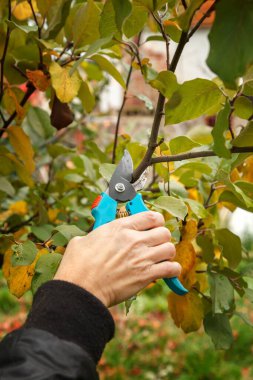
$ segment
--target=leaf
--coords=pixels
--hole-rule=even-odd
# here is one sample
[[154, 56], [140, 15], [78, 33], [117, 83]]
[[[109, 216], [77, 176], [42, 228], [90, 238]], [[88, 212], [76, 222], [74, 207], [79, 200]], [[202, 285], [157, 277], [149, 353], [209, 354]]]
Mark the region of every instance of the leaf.
[[147, 109], [149, 110], [153, 110], [154, 106], [153, 108], [153, 103], [152, 103], [151, 99], [146, 96], [142, 94], [138, 94], [140, 95], [136, 95], [137, 98], [144, 102]]
[[[27, 19], [28, 18], [32, 17], [32, 11], [30, 5], [29, 6], [28, 2], [23, 2], [21, 3], [15, 4], [13, 11], [12, 9], [12, 13], [15, 17], [15, 18], [22, 21]], [[33, 6], [36, 4], [34, 0], [33, 2], [32, 0]]]
[[219, 106], [222, 102], [224, 96], [223, 95], [219, 88], [214, 82], [204, 79], [197, 78], [193, 80], [187, 81], [180, 85], [170, 98], [166, 104], [165, 109], [165, 118], [166, 124], [174, 124], [182, 122], [188, 120], [194, 119], [204, 114], [208, 114], [215, 106]]
[[116, 165], [114, 164], [104, 163], [99, 166], [99, 171], [103, 178], [108, 182], [109, 182], [116, 168]]
[[223, 229], [219, 229], [215, 230], [215, 236], [218, 241], [219, 244], [222, 248], [222, 254], [228, 261], [230, 267], [232, 268], [236, 268], [240, 262], [242, 258], [242, 250], [240, 238], [229, 230], [225, 228], [221, 228]]
[[0, 191], [4, 192], [8, 195], [12, 197], [13, 197], [15, 193], [15, 189], [14, 188], [8, 180], [4, 177], [0, 177]]
[[11, 263], [13, 267], [18, 266], [31, 265], [34, 260], [38, 251], [38, 250], [36, 246], [32, 241], [28, 240], [25, 242], [12, 245], [12, 249], [13, 253], [11, 259]]
[[131, 12], [132, 8], [132, 6], [129, 0], [121, 1], [123, 0], [112, 0], [112, 3], [114, 8], [115, 14], [115, 18], [116, 24], [118, 29], [121, 30], [124, 22]]
[[84, 231], [83, 231], [80, 229], [75, 225], [62, 225], [55, 227], [54, 231], [59, 231], [67, 240], [68, 241], [72, 239], [73, 237], [77, 236], [81, 236], [85, 235]]
[[34, 107], [30, 107], [27, 115], [27, 119], [29, 126], [32, 130], [34, 132], [40, 137], [46, 139], [52, 136], [55, 130], [54, 129], [51, 125], [49, 116], [47, 112], [42, 109], [38, 107], [32, 106]]
[[17, 28], [21, 30], [26, 33], [33, 32], [37, 32], [38, 28], [37, 25], [28, 25], [18, 24], [13, 21], [7, 20], [6, 21], [6, 22], [11, 30]]
[[35, 164], [33, 159], [34, 153], [29, 137], [27, 136], [21, 127], [15, 126], [10, 126], [7, 130], [8, 135], [9, 137], [10, 143], [15, 151], [20, 160], [23, 162], [25, 167], [27, 171], [31, 174], [34, 172], [35, 168]]
[[233, 146], [239, 147], [248, 146], [252, 146], [253, 144], [253, 121], [250, 121], [242, 131], [232, 142]]
[[70, 68], [66, 66], [62, 67], [56, 62], [52, 62], [49, 67], [49, 71], [51, 76], [52, 85], [56, 92], [57, 98], [63, 103], [67, 103], [71, 101], [78, 93], [81, 84], [81, 80], [78, 73], [74, 72], [71, 77], [69, 73]]
[[231, 268], [225, 267], [221, 269], [217, 268], [214, 269], [217, 271], [217, 272], [222, 274], [228, 278], [231, 284], [234, 289], [239, 295], [241, 297], [243, 297], [244, 296], [248, 286], [247, 282], [243, 279], [241, 274], [230, 269]]
[[189, 137], [185, 136], [178, 136], [170, 140], [169, 144], [171, 152], [173, 155], [188, 151], [193, 149], [193, 148], [201, 146], [200, 144], [190, 139]]
[[204, 235], [199, 235], [196, 240], [197, 243], [200, 248], [201, 248], [202, 252], [201, 251], [202, 259], [208, 264], [213, 262], [214, 256], [214, 246], [212, 238], [213, 237], [208, 234]]
[[46, 0], [48, 1], [42, 0], [37, 0], [38, 8], [42, 15], [47, 18], [47, 28], [43, 34], [43, 38], [50, 40], [55, 38], [60, 31], [64, 24], [68, 16], [71, 3], [71, 0]]
[[239, 96], [235, 101], [233, 105], [234, 109], [234, 114], [239, 117], [243, 119], [249, 119], [253, 114], [253, 105], [251, 100], [244, 96]]
[[186, 289], [190, 289], [192, 285], [196, 282], [195, 274], [196, 254], [196, 253], [193, 246], [191, 242], [186, 240], [182, 240], [175, 246], [176, 250], [176, 252], [175, 261], [176, 261], [181, 264], [182, 269], [181, 273], [179, 277], [180, 281], [188, 288]]
[[162, 71], [152, 80], [150, 80], [149, 84], [154, 88], [156, 88], [163, 95], [167, 98], [170, 98], [174, 92], [178, 89], [180, 85], [178, 84], [177, 79], [174, 73], [170, 71]]
[[144, 6], [136, 4], [133, 0], [132, 6], [132, 10], [130, 14], [125, 20], [124, 24], [123, 25], [123, 31], [126, 37], [130, 38], [139, 34], [143, 28], [147, 20], [148, 16], [148, 12], [145, 8]]
[[25, 114], [25, 110], [20, 104], [20, 102], [23, 97], [23, 92], [16, 88], [12, 88], [8, 87], [7, 88], [4, 93], [4, 104], [6, 108], [7, 111], [11, 114], [15, 111], [16, 111], [18, 119], [22, 120], [24, 118]]
[[41, 91], [46, 91], [50, 84], [50, 80], [46, 74], [41, 70], [36, 70], [30, 71], [32, 70], [26, 70], [26, 74], [29, 80], [32, 82], [35, 87]]
[[206, 0], [192, 0], [186, 10], [183, 14], [179, 16], [178, 21], [178, 23], [180, 26], [184, 31], [188, 31], [189, 28], [191, 24], [192, 19], [195, 13], [200, 7], [204, 2]]
[[114, 9], [112, 0], [107, 0], [104, 5], [101, 15], [99, 25], [99, 29], [101, 37], [113, 36], [115, 35], [120, 38], [120, 32], [117, 26], [115, 16], [115, 11]]
[[230, 348], [233, 342], [233, 338], [232, 331], [229, 320], [228, 316], [224, 314], [218, 314], [212, 315], [214, 314], [210, 313], [205, 316], [204, 321], [204, 327], [205, 331], [211, 338], [214, 345], [216, 349], [219, 349], [226, 350]]
[[[181, 38], [182, 31], [177, 22], [173, 21], [170, 19], [166, 20], [164, 20], [163, 23], [166, 34], [174, 41], [177, 43], [180, 41], [180, 36]], [[162, 36], [162, 40], [164, 40], [163, 38]]]
[[216, 154], [220, 157], [229, 158], [231, 157], [231, 153], [226, 145], [226, 139], [224, 135], [225, 132], [229, 129], [230, 115], [231, 110], [229, 101], [227, 101], [224, 108], [218, 113], [214, 128], [212, 130], [212, 134], [214, 142], [213, 149]]
[[64, 103], [61, 102], [55, 94], [53, 98], [53, 99], [51, 115], [50, 114], [50, 119], [52, 126], [53, 126], [58, 130], [65, 128], [72, 123], [74, 119], [74, 115], [70, 108], [68, 104]]
[[195, 291], [191, 291], [184, 296], [179, 296], [174, 293], [170, 293], [168, 298], [169, 304], [169, 309], [172, 317], [177, 327], [181, 327], [184, 332], [187, 333], [191, 332], [196, 331], [201, 327], [202, 322], [204, 313], [203, 312], [203, 304], [201, 299]]
[[44, 225], [35, 226], [31, 226], [31, 230], [34, 235], [40, 240], [43, 241], [47, 241], [51, 237], [53, 229], [54, 231], [54, 226], [48, 224], [44, 224]]
[[191, 241], [196, 238], [196, 236], [198, 232], [198, 228], [197, 223], [195, 220], [191, 219], [187, 221], [186, 224], [183, 225], [182, 230], [181, 237], [182, 235], [182, 240], [189, 241]]
[[208, 212], [201, 203], [198, 202], [194, 200], [187, 198], [188, 199], [184, 199], [184, 202], [188, 204], [193, 214], [194, 214], [199, 218], [206, 218], [208, 216]]
[[209, 36], [210, 46], [210, 51], [207, 59], [207, 63], [211, 70], [217, 74], [223, 81], [233, 86], [236, 79], [244, 74], [248, 65], [253, 62], [253, 52], [252, 48], [253, 42], [252, 26], [253, 12], [253, 3], [250, 1], [224, 0], [217, 3], [215, 20]]
[[188, 210], [187, 207], [184, 202], [180, 199], [170, 196], [161, 196], [155, 200], [153, 204], [155, 207], [159, 208], [168, 212], [172, 215], [181, 219], [184, 219], [187, 214]]
[[221, 274], [217, 273], [209, 272], [210, 292], [211, 297], [212, 301], [212, 308], [213, 314], [223, 314], [221, 313], [232, 311], [234, 307], [234, 291], [232, 286], [228, 278]]
[[103, 56], [99, 55], [94, 55], [90, 58], [98, 64], [100, 68], [108, 73], [125, 89], [126, 87], [125, 81], [123, 79], [120, 73], [119, 72], [112, 63]]
[[86, 4], [85, 2], [78, 10], [75, 17], [73, 24], [73, 33], [74, 49], [79, 48], [92, 43], [97, 40], [100, 36], [99, 31], [100, 11], [96, 3], [92, 0], [88, 0]]
[[86, 112], [88, 113], [92, 112], [92, 111], [96, 104], [94, 95], [91, 87], [88, 82], [82, 82], [82, 83], [79, 90], [78, 96], [82, 103], [82, 105]]
[[39, 287], [44, 283], [52, 279], [53, 279], [54, 276], [57, 270], [62, 258], [62, 255], [58, 253], [52, 253], [54, 254], [49, 254], [45, 256], [41, 256], [37, 262], [35, 268], [35, 273], [32, 280], [31, 286], [33, 294], [35, 294]]
[[235, 315], [241, 318], [248, 326], [253, 327], [253, 324], [249, 318], [247, 314], [241, 313], [236, 311], [234, 314]]

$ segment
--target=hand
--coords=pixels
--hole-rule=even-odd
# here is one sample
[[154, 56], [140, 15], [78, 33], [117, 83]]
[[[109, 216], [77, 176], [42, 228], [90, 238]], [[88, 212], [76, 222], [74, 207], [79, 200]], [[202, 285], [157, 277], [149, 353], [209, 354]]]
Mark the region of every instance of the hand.
[[178, 276], [182, 270], [179, 263], [170, 261], [175, 257], [175, 247], [170, 241], [170, 231], [164, 227], [164, 218], [160, 213], [149, 211], [119, 219], [104, 225], [93, 231], [84, 237], [75, 237], [69, 243], [54, 279], [69, 281], [84, 288], [96, 296], [108, 307], [119, 303], [130, 298], [153, 281], [161, 278]]

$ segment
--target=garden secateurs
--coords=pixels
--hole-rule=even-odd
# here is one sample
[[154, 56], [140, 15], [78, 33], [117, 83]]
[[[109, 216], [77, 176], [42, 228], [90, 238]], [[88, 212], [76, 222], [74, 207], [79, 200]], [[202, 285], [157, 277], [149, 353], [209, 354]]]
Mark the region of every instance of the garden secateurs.
[[[135, 183], [131, 183], [133, 171], [133, 164], [131, 156], [127, 150], [125, 149], [123, 157], [117, 166], [112, 176], [106, 191], [101, 193], [95, 200], [92, 205], [92, 214], [95, 219], [93, 229], [112, 221], [116, 218], [118, 202], [127, 202], [125, 206], [128, 214], [131, 215], [146, 211], [149, 211], [143, 201], [141, 194], [136, 192], [142, 189], [146, 181], [144, 173]], [[183, 295], [188, 293], [177, 277], [171, 278], [163, 278], [168, 287], [174, 292], [179, 295]]]

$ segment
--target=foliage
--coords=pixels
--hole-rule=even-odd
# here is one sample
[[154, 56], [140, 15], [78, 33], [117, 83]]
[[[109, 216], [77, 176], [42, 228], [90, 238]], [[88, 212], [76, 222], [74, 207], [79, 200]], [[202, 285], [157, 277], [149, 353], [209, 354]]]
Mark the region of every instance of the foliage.
[[[194, 16], [205, 0], [135, 0], [79, 1], [3, 0], [0, 5], [0, 62], [1, 138], [0, 196], [2, 207], [0, 216], [1, 226], [1, 254], [3, 258], [3, 269], [10, 291], [19, 298], [30, 288], [34, 292], [45, 281], [53, 277], [69, 240], [74, 236], [87, 233], [92, 224], [90, 205], [105, 186], [104, 179], [109, 179], [116, 161], [120, 159], [125, 148], [132, 154], [135, 165], [133, 180], [137, 180], [147, 167], [153, 165], [153, 177], [143, 193], [150, 207], [163, 213], [177, 250], [177, 259], [183, 267], [180, 279], [190, 292], [183, 298], [169, 294], [169, 309], [175, 324], [187, 332], [198, 330], [202, 324], [217, 348], [228, 348], [233, 340], [230, 321], [236, 310], [235, 294], [252, 299], [252, 293], [240, 269], [242, 250], [240, 238], [219, 223], [224, 208], [233, 211], [237, 207], [253, 212], [252, 139], [253, 96], [252, 43], [251, 22], [253, 10], [253, 1], [228, 0], [212, 1], [200, 21], [194, 22]], [[120, 121], [133, 71], [138, 71], [146, 83], [158, 92], [158, 98], [149, 140], [144, 146], [127, 135], [119, 136]], [[204, 20], [216, 8], [216, 19], [209, 34], [210, 50], [207, 63], [218, 77], [211, 80], [200, 78], [180, 83], [174, 73], [184, 48]], [[101, 92], [111, 77], [119, 83], [124, 94], [113, 141], [105, 146], [96, 143], [96, 127], [90, 114], [98, 115]], [[202, 116], [215, 116], [215, 125], [203, 128], [193, 136], [191, 132], [167, 141], [165, 130], [184, 121], [193, 120]], [[150, 58], [142, 55], [141, 44], [164, 39], [167, 70], [157, 72], [152, 66]], [[85, 144], [75, 144], [77, 132], [85, 137]], [[178, 44], [171, 60], [170, 38]], [[152, 110], [149, 99], [138, 93], [140, 99]], [[236, 115], [242, 119], [237, 127], [233, 121]], [[160, 128], [163, 114], [165, 114], [165, 128]], [[33, 105], [39, 95], [44, 100]], [[112, 164], [107, 163], [112, 155]]]

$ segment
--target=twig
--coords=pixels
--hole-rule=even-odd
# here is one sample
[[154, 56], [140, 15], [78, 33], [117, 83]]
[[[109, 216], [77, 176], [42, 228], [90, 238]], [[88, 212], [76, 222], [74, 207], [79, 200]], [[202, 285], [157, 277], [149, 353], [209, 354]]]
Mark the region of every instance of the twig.
[[196, 287], [194, 285], [192, 289], [194, 290], [199, 294], [210, 303], [212, 303], [211, 299], [208, 297]]
[[122, 114], [127, 98], [127, 94], [133, 68], [132, 65], [133, 61], [134, 63], [135, 57], [134, 55], [131, 60], [126, 82], [126, 86], [124, 92], [122, 103], [118, 113], [117, 120], [115, 128], [114, 140], [112, 156], [112, 163], [115, 163], [116, 155], [116, 153], [118, 138], [120, 123]]
[[204, 207], [207, 208], [209, 207], [209, 203], [215, 190], [216, 190], [215, 185], [214, 183], [213, 183], [210, 188], [210, 191], [207, 199], [205, 203], [204, 202]]
[[[1, 101], [3, 96], [4, 90], [4, 68], [5, 60], [7, 52], [10, 36], [11, 30], [8, 24], [6, 35], [5, 43], [4, 45], [2, 57], [0, 61], [1, 65], [0, 80], [0, 103]], [[9, 0], [8, 3], [8, 20], [11, 21], [11, 0]]]
[[24, 226], [27, 225], [38, 216], [38, 213], [36, 213], [33, 215], [28, 219], [20, 223], [19, 224], [12, 227], [7, 230], [3, 229], [0, 229], [0, 232], [4, 234], [12, 233], [13, 232], [17, 231], [18, 228], [19, 230], [19, 228]]
[[0, 111], [0, 115], [2, 119], [2, 120], [5, 124], [5, 118], [1, 110]]
[[152, 15], [154, 19], [157, 23], [160, 29], [162, 35], [164, 39], [166, 46], [166, 62], [167, 70], [171, 69], [170, 68], [170, 64], [169, 49], [170, 39], [168, 35], [166, 33], [161, 19], [153, 12], [152, 11]]
[[[38, 38], [41, 39], [41, 26], [40, 26], [36, 15], [35, 12], [33, 5], [32, 0], [27, 0], [30, 6], [33, 16], [35, 22], [38, 28]], [[40, 64], [42, 69], [43, 63], [43, 55], [41, 47], [38, 45], [40, 60]]]
[[211, 12], [214, 11], [216, 4], [217, 1], [213, 3], [209, 8], [203, 15], [200, 19], [195, 25], [189, 33], [188, 36], [189, 40], [192, 36], [201, 25], [206, 18], [209, 17]]
[[186, 11], [187, 7], [186, 0], [181, 0], [183, 6]]

